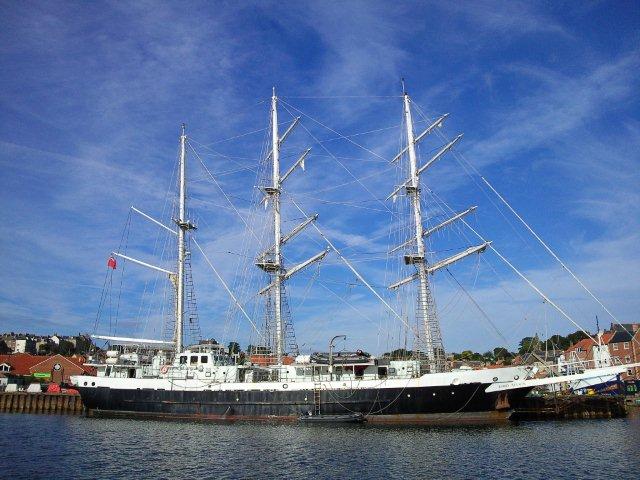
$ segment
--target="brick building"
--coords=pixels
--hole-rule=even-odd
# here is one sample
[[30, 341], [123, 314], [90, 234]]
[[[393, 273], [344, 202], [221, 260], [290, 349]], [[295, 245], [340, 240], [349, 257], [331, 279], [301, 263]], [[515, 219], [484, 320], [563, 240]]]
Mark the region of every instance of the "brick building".
[[0, 371], [11, 377], [19, 377], [24, 381], [38, 378], [56, 383], [70, 383], [70, 375], [88, 374], [95, 375], [95, 371], [93, 368], [84, 366], [85, 358], [81, 356], [67, 357], [60, 355], [43, 356], [18, 353], [20, 354], [0, 355]]
[[[602, 344], [607, 346], [610, 354], [614, 363], [636, 363], [640, 362], [640, 324], [634, 323], [635, 324], [612, 325], [611, 330], [603, 333], [602, 338]], [[588, 361], [593, 360], [593, 347], [597, 345], [591, 338], [581, 340], [570, 346], [565, 352], [565, 357], [570, 361], [574, 356], [581, 360]], [[621, 380], [640, 380], [640, 367], [632, 367], [625, 373], [621, 375]]]

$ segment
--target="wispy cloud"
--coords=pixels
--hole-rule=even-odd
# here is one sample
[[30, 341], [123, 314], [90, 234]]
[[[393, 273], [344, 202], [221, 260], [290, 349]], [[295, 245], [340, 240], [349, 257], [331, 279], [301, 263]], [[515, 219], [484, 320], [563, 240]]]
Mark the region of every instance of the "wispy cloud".
[[[171, 224], [172, 172], [175, 164], [179, 123], [186, 121], [193, 146], [213, 173], [233, 204], [232, 209], [189, 150], [192, 208], [200, 223], [197, 238], [212, 261], [261, 324], [261, 301], [254, 292], [264, 280], [253, 264], [256, 252], [268, 242], [267, 211], [250, 209], [249, 200], [259, 195], [254, 169], [264, 146], [270, 88], [275, 84], [286, 103], [310, 115], [286, 143], [285, 166], [308, 145], [314, 147], [305, 173], [296, 172], [285, 188], [308, 212], [320, 212], [319, 225], [384, 295], [384, 285], [403, 272], [399, 266], [387, 267], [383, 252], [407, 232], [390, 231], [395, 206], [383, 199], [406, 175], [385, 163], [399, 149], [401, 124], [400, 77], [405, 75], [413, 98], [430, 112], [452, 112], [448, 132], [466, 131], [460, 151], [489, 177], [571, 262], [573, 267], [621, 318], [631, 319], [636, 308], [637, 227], [639, 127], [637, 123], [638, 51], [631, 48], [633, 37], [620, 31], [620, 43], [608, 49], [597, 28], [598, 11], [585, 18], [587, 33], [553, 9], [524, 2], [411, 3], [395, 5], [371, 2], [227, 5], [193, 2], [183, 5], [148, 3], [129, 5], [4, 5], [0, 35], [0, 114], [4, 127], [0, 136], [1, 191], [4, 274], [0, 289], [0, 325], [16, 330], [86, 330], [93, 327], [107, 256], [118, 245], [131, 203]], [[319, 279], [311, 269], [290, 283], [291, 303], [300, 343], [309, 349], [324, 348], [328, 331], [347, 332], [363, 348], [381, 351], [404, 340], [398, 324], [331, 254], [321, 266]], [[472, 222], [577, 317], [587, 320], [596, 309], [532, 244], [523, 243], [450, 158], [430, 170], [424, 181], [457, 209], [472, 203], [481, 207]], [[453, 271], [507, 335], [512, 342], [544, 322], [540, 302], [499, 264], [500, 279], [482, 265], [478, 281], [471, 261]], [[204, 334], [245, 343], [253, 339], [246, 321], [227, 315], [228, 297], [197, 252], [193, 259]], [[127, 267], [119, 326], [129, 332], [157, 334], [162, 310], [149, 291], [163, 294], [164, 277]], [[448, 348], [487, 348], [500, 339], [467, 336], [469, 328], [482, 329], [480, 314], [444, 276], [434, 278]], [[136, 255], [171, 266], [170, 254], [153, 225], [135, 217], [130, 230], [129, 247]], [[321, 249], [324, 241], [311, 229], [285, 247], [288, 266]], [[456, 230], [435, 237], [432, 247], [438, 257], [469, 241]], [[371, 132], [354, 138], [365, 150], [315, 123], [314, 118], [345, 134]], [[287, 227], [299, 223], [301, 214], [288, 204], [282, 210]], [[423, 160], [441, 141], [433, 137], [421, 145]], [[235, 210], [256, 229], [258, 240], [248, 235]], [[534, 312], [534, 327], [521, 320], [527, 312]], [[438, 211], [434, 200], [426, 197], [426, 211]], [[291, 120], [283, 103], [280, 121]], [[406, 312], [406, 302], [393, 303]], [[220, 140], [256, 131], [229, 141]]]

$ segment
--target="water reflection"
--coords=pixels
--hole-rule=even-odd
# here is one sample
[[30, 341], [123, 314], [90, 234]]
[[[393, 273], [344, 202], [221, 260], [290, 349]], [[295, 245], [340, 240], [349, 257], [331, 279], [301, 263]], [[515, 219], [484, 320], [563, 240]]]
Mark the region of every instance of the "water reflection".
[[3, 478], [54, 478], [58, 476], [81, 478], [311, 478], [513, 478], [631, 478], [628, 473], [640, 469], [640, 417], [633, 416], [626, 419], [553, 422], [529, 422], [518, 425], [445, 427], [362, 425], [304, 425], [249, 423], [224, 424], [175, 422], [127, 419], [99, 419], [65, 416], [1, 414], [0, 419], [0, 456]]

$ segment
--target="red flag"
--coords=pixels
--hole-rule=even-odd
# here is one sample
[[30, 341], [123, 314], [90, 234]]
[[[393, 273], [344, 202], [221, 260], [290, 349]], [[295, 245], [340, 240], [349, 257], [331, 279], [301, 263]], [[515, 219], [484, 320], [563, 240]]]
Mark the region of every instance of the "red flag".
[[110, 256], [107, 264], [108, 268], [110, 268], [114, 270], [116, 269], [116, 263], [117, 265], [116, 259], [112, 256]]

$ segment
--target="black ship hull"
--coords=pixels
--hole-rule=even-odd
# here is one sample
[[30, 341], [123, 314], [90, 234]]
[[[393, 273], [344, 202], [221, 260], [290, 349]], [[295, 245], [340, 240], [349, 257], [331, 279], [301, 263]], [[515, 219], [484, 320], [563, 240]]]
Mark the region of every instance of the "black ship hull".
[[513, 407], [529, 392], [530, 387], [501, 392], [485, 393], [488, 384], [477, 384], [400, 388], [379, 388], [344, 390], [321, 390], [318, 398], [313, 390], [271, 391], [203, 391], [128, 389], [112, 389], [108, 387], [79, 387], [80, 393], [90, 415], [115, 415], [161, 417], [210, 420], [269, 420], [298, 421], [301, 415], [342, 415], [358, 413], [364, 415], [368, 422], [395, 423], [458, 423], [462, 422], [479, 423], [486, 421], [507, 420]]

